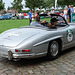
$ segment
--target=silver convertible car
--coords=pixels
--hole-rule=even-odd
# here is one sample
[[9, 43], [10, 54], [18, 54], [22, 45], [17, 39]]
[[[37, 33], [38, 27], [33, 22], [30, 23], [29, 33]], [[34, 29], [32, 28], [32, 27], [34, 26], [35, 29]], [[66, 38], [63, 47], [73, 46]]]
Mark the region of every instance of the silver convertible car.
[[51, 18], [54, 17], [58, 19], [59, 20], [58, 23], [57, 23], [55, 28], [53, 28], [49, 29], [45, 23], [43, 26], [33, 25], [35, 26], [28, 26], [17, 28], [12, 29], [5, 31], [4, 32], [0, 34], [0, 56], [7, 58], [10, 60], [17, 60], [21, 58], [27, 58], [25, 59], [36, 58], [46, 56], [47, 56], [48, 59], [53, 59], [57, 58], [62, 51], [74, 46], [75, 46], [75, 25], [72, 24], [68, 24], [64, 18], [65, 17], [59, 16], [61, 15], [51, 14]]

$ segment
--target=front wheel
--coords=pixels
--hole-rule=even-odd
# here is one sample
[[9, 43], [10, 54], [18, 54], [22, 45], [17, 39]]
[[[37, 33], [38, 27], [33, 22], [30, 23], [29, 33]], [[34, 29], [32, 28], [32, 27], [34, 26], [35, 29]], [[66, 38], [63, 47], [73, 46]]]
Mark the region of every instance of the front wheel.
[[60, 44], [58, 40], [53, 40], [55, 41], [51, 41], [49, 45], [48, 52], [47, 56], [49, 57], [47, 58], [52, 60], [57, 58], [60, 52]]

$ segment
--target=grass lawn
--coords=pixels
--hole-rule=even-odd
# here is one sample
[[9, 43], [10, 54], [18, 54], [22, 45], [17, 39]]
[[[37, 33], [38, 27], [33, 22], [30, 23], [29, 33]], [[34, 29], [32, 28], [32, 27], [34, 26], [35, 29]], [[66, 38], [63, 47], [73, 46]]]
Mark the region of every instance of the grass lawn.
[[21, 20], [0, 20], [0, 33], [6, 30], [13, 28], [17, 28], [23, 26], [28, 25], [29, 21], [28, 19], [25, 19]]
[[[1, 33], [6, 30], [14, 28], [19, 28], [17, 27], [25, 26], [29, 25], [29, 19], [23, 19], [21, 20], [0, 20], [0, 33]], [[45, 19], [41, 19], [41, 21], [44, 20], [49, 21], [51, 19], [49, 18], [43, 18]]]
[[[6, 30], [14, 28], [19, 28], [17, 27], [25, 26], [29, 25], [29, 19], [22, 19], [20, 20], [0, 20], [0, 33], [1, 33]], [[50, 18], [43, 18], [45, 19], [40, 19], [42, 20], [40, 21], [45, 20], [48, 22], [50, 21]]]

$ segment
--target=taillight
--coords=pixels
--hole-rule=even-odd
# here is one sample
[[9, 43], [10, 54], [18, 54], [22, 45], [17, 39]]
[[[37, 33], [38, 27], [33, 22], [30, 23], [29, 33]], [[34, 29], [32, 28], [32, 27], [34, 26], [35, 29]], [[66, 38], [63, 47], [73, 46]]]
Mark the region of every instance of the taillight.
[[22, 52], [25, 52], [25, 50], [22, 50]]
[[15, 52], [18, 52], [18, 50], [15, 50]]
[[30, 50], [29, 49], [23, 50], [17, 50], [16, 48], [15, 52], [30, 52]]
[[25, 52], [30, 52], [30, 50], [25, 50]]

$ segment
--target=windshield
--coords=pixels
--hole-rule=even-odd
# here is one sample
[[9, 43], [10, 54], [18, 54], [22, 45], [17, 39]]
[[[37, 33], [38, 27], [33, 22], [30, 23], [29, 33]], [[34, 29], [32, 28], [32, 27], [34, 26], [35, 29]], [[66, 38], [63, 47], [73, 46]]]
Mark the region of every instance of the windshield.
[[63, 16], [59, 15], [52, 15], [51, 18], [55, 18], [59, 21], [57, 21], [57, 25], [61, 26], [65, 26], [68, 25], [68, 24]]
[[53, 31], [54, 29], [54, 31], [58, 28], [49, 29], [51, 28], [46, 27], [42, 27], [38, 26], [40, 27], [36, 26], [24, 26], [19, 28], [32, 28], [44, 30], [49, 31]]

